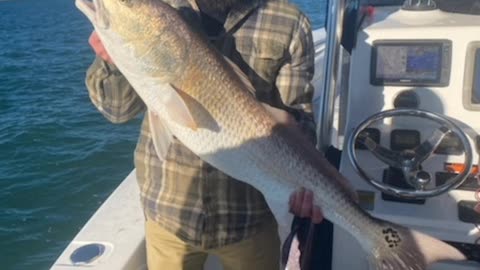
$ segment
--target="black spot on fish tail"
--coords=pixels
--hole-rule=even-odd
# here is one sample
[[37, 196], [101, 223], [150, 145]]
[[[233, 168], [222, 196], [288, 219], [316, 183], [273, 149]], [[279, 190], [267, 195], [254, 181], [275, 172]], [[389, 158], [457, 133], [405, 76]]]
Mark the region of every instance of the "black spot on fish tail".
[[444, 260], [465, 260], [465, 256], [453, 247], [435, 238], [399, 225], [384, 221], [379, 220], [376, 230], [378, 230], [376, 241], [373, 249], [369, 250], [371, 253], [369, 257], [370, 269], [375, 270], [426, 270], [429, 265], [436, 262]]
[[384, 238], [390, 248], [397, 247], [402, 240], [400, 236], [399, 235], [398, 231], [397, 231], [392, 228], [388, 228], [381, 231], [383, 232]]

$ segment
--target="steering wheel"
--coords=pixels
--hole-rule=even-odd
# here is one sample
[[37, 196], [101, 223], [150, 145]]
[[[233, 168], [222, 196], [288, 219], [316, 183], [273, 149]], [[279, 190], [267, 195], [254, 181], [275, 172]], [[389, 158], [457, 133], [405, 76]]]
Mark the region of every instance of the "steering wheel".
[[[409, 199], [416, 199], [436, 196], [460, 185], [467, 179], [472, 169], [472, 150], [468, 139], [465, 133], [455, 124], [450, 120], [445, 117], [438, 114], [427, 111], [416, 109], [393, 109], [374, 114], [361, 123], [353, 132], [350, 137], [347, 145], [349, 156], [354, 168], [360, 176], [372, 185], [383, 192], [397, 197]], [[437, 123], [441, 126], [433, 132], [430, 137], [415, 148], [399, 151], [393, 151], [384, 147], [377, 143], [362, 131], [377, 121], [398, 116], [407, 116], [426, 119]], [[465, 166], [463, 171], [457, 175], [451, 178], [442, 185], [432, 188], [427, 189], [427, 185], [430, 181], [430, 174], [422, 170], [421, 166], [422, 162], [429, 158], [440, 144], [443, 138], [450, 133], [454, 133], [459, 139], [463, 147], [465, 155]], [[356, 143], [362, 143], [377, 159], [390, 166], [401, 170], [405, 180], [413, 189], [409, 189], [401, 188], [377, 181], [368, 175], [359, 164], [356, 154]]]

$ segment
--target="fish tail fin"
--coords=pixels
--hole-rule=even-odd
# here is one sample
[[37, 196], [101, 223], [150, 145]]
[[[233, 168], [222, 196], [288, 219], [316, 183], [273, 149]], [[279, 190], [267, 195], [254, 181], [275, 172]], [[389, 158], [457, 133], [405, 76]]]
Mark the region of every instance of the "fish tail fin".
[[439, 261], [449, 260], [453, 260], [457, 261], [466, 260], [465, 256], [455, 248], [444, 242], [417, 231], [413, 230], [388, 222], [380, 221], [375, 237], [374, 247], [370, 249], [371, 255], [369, 259], [370, 269], [381, 270], [425, 270], [429, 265]]

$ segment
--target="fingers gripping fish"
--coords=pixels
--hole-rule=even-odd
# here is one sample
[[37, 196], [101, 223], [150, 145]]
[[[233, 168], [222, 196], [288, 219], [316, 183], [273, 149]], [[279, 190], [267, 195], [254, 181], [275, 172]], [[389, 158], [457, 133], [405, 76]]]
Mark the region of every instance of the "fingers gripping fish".
[[[423, 270], [430, 264], [439, 260], [465, 260], [464, 256], [456, 249], [439, 240], [395, 224], [372, 217], [355, 203], [346, 186], [346, 181], [296, 129], [276, 121], [272, 114], [251, 95], [252, 86], [241, 72], [218, 52], [198, 33], [191, 30], [187, 24], [172, 7], [158, 0], [94, 0], [93, 3], [86, 0], [77, 0], [77, 5], [93, 24], [105, 47], [115, 63], [146, 104], [152, 117], [151, 124], [158, 135], [170, 137], [174, 136], [201, 158], [231, 176], [252, 185], [263, 193], [281, 228], [288, 228], [288, 224], [282, 223], [288, 215], [288, 196], [297, 188], [304, 187], [313, 191], [315, 204], [321, 206], [325, 217], [352, 234], [359, 242], [366, 253], [372, 270]], [[168, 142], [156, 146], [159, 154], [168, 148]], [[286, 236], [281, 232], [282, 240]]]

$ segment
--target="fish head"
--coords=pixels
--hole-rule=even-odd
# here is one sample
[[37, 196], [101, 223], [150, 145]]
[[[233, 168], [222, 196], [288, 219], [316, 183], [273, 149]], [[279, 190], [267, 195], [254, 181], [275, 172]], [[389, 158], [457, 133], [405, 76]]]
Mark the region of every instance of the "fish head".
[[159, 78], [164, 82], [174, 81], [176, 76], [184, 68], [186, 56], [188, 49], [188, 41], [175, 28], [181, 21], [180, 17], [174, 9], [161, 0], [76, 0], [76, 6], [89, 20], [93, 25], [105, 48], [124, 75]]
[[161, 0], [76, 0], [76, 5], [80, 11], [84, 13], [100, 34], [111, 30], [126, 39], [138, 38], [139, 30], [155, 30], [155, 32], [161, 32], [164, 28], [168, 26], [168, 21], [161, 18], [170, 12], [168, 5]]

